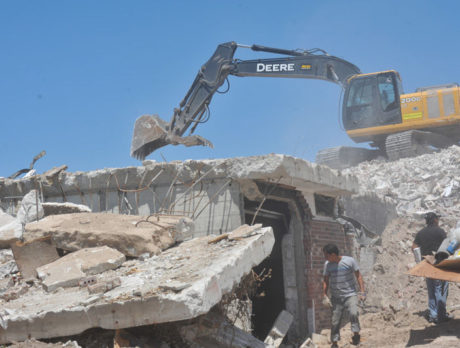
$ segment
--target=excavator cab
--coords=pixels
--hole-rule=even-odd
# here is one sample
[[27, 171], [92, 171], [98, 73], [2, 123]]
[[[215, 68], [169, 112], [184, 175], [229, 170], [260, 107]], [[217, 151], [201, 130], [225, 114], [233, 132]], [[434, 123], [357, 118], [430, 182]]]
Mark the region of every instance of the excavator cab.
[[341, 169], [356, 165], [361, 162], [371, 160], [379, 156], [385, 155], [388, 128], [394, 125], [402, 123], [402, 115], [400, 103], [400, 95], [402, 91], [402, 86], [399, 74], [395, 71], [386, 71], [368, 74], [356, 74], [348, 78], [346, 82], [342, 110], [342, 117], [343, 125], [349, 137], [356, 142], [370, 142], [372, 147], [378, 149], [372, 149], [344, 146], [322, 149], [317, 153], [316, 162], [334, 168]]
[[400, 103], [400, 95], [403, 91], [399, 74], [395, 71], [385, 71], [371, 74], [361, 74], [355, 75], [349, 78], [345, 90], [342, 113], [343, 124], [346, 131], [381, 126], [400, 123], [402, 122]]

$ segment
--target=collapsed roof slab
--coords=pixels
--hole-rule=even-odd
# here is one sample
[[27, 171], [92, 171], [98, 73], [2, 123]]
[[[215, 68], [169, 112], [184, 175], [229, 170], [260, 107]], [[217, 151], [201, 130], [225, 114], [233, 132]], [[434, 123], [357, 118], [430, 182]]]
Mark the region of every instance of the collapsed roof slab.
[[[228, 159], [209, 161], [216, 166], [216, 174], [224, 174], [228, 177], [236, 179], [246, 179], [272, 181], [294, 187], [300, 191], [309, 192], [333, 196], [338, 196], [344, 194], [349, 194], [358, 190], [358, 181], [353, 175], [343, 175], [339, 172], [328, 167], [309, 162], [302, 159], [280, 154], [270, 154], [268, 155], [232, 158]], [[206, 164], [208, 161], [201, 161]]]
[[237, 240], [225, 240], [215, 243], [208, 243], [216, 236], [209, 236], [192, 239], [144, 261], [136, 260], [127, 261], [119, 269], [106, 272], [97, 277], [109, 277], [118, 276], [121, 280], [121, 285], [103, 294], [90, 295], [86, 288], [59, 289], [52, 293], [47, 293], [41, 288], [33, 287], [20, 298], [3, 304], [0, 313], [0, 344], [25, 340], [32, 337], [36, 339], [75, 335], [93, 327], [100, 327], [106, 329], [115, 329], [190, 319], [206, 313], [219, 302], [224, 294], [230, 292], [253, 267], [257, 265], [269, 255], [274, 245], [274, 236], [271, 227], [257, 229], [254, 235]]
[[350, 174], [344, 175], [340, 172], [302, 159], [280, 154], [270, 154], [266, 155], [207, 160], [195, 160], [164, 162], [144, 161], [141, 167], [111, 168], [87, 172], [61, 172], [55, 180], [51, 181], [42, 175], [17, 180], [0, 178], [0, 198], [20, 196], [25, 194], [36, 187], [39, 180], [44, 196], [67, 195], [74, 193], [79, 194], [90, 191], [106, 190], [111, 187], [115, 187], [127, 189], [139, 189], [139, 185], [147, 186], [154, 176], [155, 184], [171, 184], [172, 179], [177, 175], [177, 183], [182, 183], [188, 181], [196, 181], [200, 176], [205, 174], [207, 180], [219, 178], [244, 179], [274, 181], [294, 187], [302, 191], [308, 191], [326, 195], [336, 196], [358, 191], [358, 180]]
[[19, 199], [32, 189], [39, 188], [41, 198], [47, 202], [70, 202], [89, 206], [92, 212], [109, 212], [118, 214], [143, 215], [162, 213], [182, 214], [195, 220], [195, 236], [231, 231], [244, 223], [242, 197], [257, 201], [263, 199], [263, 193], [259, 192], [255, 182], [270, 183], [277, 185], [283, 185], [302, 192], [311, 208], [315, 213], [315, 203], [314, 194], [333, 197], [350, 194], [358, 191], [358, 182], [355, 177], [294, 157], [276, 154], [269, 155], [208, 160], [194, 160], [166, 162], [144, 161], [143, 166], [105, 169], [87, 172], [60, 172], [51, 180], [43, 174], [29, 178], [15, 180], [7, 179], [0, 179], [0, 205], [12, 215]]
[[118, 250], [127, 256], [138, 257], [143, 253], [158, 254], [163, 250], [169, 248], [178, 241], [184, 240], [184, 236], [192, 235], [188, 231], [193, 231], [193, 222], [189, 219], [179, 216], [161, 215], [149, 220], [146, 216], [99, 213], [72, 213], [68, 214], [52, 215], [38, 221], [29, 223], [25, 226], [24, 239], [28, 241], [49, 236], [57, 248], [72, 251], [104, 245]]

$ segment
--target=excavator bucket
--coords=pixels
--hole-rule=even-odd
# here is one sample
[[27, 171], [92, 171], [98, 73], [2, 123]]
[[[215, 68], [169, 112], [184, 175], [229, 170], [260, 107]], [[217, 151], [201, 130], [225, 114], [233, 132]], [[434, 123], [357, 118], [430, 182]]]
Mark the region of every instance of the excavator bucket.
[[146, 156], [156, 150], [170, 143], [167, 139], [168, 134], [167, 123], [157, 115], [144, 115], [136, 119], [131, 146], [131, 156], [141, 160], [145, 159]]
[[198, 135], [180, 136], [182, 135], [173, 134], [170, 130], [170, 124], [161, 119], [158, 115], [143, 115], [137, 119], [135, 123], [133, 136], [131, 146], [131, 156], [138, 159], [143, 160], [152, 152], [166, 145], [174, 145], [195, 146], [199, 145], [213, 147], [213, 144], [208, 140]]

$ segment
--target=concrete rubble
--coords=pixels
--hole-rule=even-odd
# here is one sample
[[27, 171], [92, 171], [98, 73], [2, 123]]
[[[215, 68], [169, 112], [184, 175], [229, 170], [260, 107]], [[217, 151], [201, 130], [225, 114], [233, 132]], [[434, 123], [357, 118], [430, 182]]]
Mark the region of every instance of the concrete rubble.
[[280, 346], [291, 325], [293, 320], [293, 315], [286, 311], [281, 311], [268, 335], [264, 341], [267, 345], [272, 346], [276, 348]]
[[344, 170], [343, 173], [354, 174], [360, 181], [360, 193], [372, 192], [396, 205], [397, 213], [401, 216], [421, 217], [423, 212], [434, 210], [442, 215], [451, 217], [460, 216], [460, 203], [457, 198], [460, 191], [460, 146], [453, 146], [437, 153], [427, 154], [412, 158], [405, 158], [395, 162], [377, 161], [365, 162], [356, 167]]
[[[347, 223], [351, 226], [347, 231], [334, 219], [336, 198], [358, 192], [358, 180], [353, 176], [288, 156], [272, 155], [213, 160], [160, 163], [145, 160], [142, 167], [105, 169], [86, 173], [68, 173], [65, 166], [40, 174], [13, 180], [0, 178], [0, 205], [12, 220], [24, 208], [28, 219], [20, 221], [21, 234], [4, 242], [5, 247], [11, 245], [18, 268], [5, 272], [0, 313], [0, 343], [24, 340], [30, 337], [44, 340], [79, 337], [78, 343], [90, 330], [100, 330], [114, 346], [137, 346], [126, 342], [151, 341], [152, 333], [135, 337], [139, 332], [153, 330], [158, 333], [153, 346], [207, 348], [224, 345], [231, 347], [279, 347], [284, 342], [303, 342], [315, 329], [316, 292], [306, 283], [317, 271], [316, 251], [311, 248], [322, 243], [324, 230], [329, 238], [339, 238], [347, 249], [355, 236], [364, 244], [374, 243], [376, 235], [363, 225]], [[163, 337], [162, 329], [174, 331], [180, 342], [173, 342], [171, 334]]]
[[11, 249], [1, 249], [0, 252], [0, 279], [3, 279], [9, 275], [18, 272], [18, 269], [14, 259], [13, 253]]
[[[382, 245], [377, 253], [372, 272], [368, 272], [365, 279], [369, 285], [369, 292], [374, 294], [367, 299], [365, 310], [369, 312], [391, 311], [390, 304], [397, 312], [420, 306], [425, 303], [425, 298], [406, 294], [415, 294], [423, 291], [424, 285], [423, 280], [410, 278], [405, 273], [415, 265], [411, 248], [416, 232], [426, 225], [422, 215], [430, 210], [441, 214], [440, 224], [449, 234], [455, 229], [460, 215], [460, 187], [455, 186], [460, 177], [460, 147], [453, 146], [436, 153], [426, 154], [412, 158], [405, 158], [394, 162], [376, 161], [361, 164], [354, 168], [346, 169], [358, 176], [361, 184], [361, 193], [372, 190], [382, 198], [393, 203], [397, 210], [398, 217], [388, 224], [382, 235]], [[448, 298], [454, 303], [460, 302], [460, 294], [452, 290], [452, 286]], [[389, 287], [397, 295], [397, 299], [389, 299], [387, 295]]]
[[[34, 284], [18, 299], [13, 299], [2, 304], [1, 317], [0, 343], [25, 340], [29, 337], [45, 338], [74, 335], [92, 327], [101, 327], [107, 329], [113, 329], [190, 319], [206, 313], [219, 302], [223, 295], [231, 291], [241, 278], [270, 254], [274, 241], [271, 228], [259, 228], [256, 234], [248, 237], [230, 240], [223, 240], [217, 243], [208, 243], [213, 237], [196, 238], [182, 243], [144, 261], [132, 260], [122, 263], [119, 268], [108, 271], [98, 268], [97, 282], [101, 282], [108, 278], [120, 278], [120, 285], [106, 292], [92, 294], [84, 287], [78, 287], [78, 281], [66, 285], [76, 285], [68, 288], [54, 286], [51, 293]], [[43, 278], [52, 277], [51, 264], [37, 269], [38, 274]]]
[[64, 214], [79, 213], [84, 212], [88, 213], [92, 211], [88, 206], [81, 204], [77, 204], [69, 202], [60, 203], [58, 202], [43, 202], [42, 205], [44, 212], [44, 216]]
[[[314, 295], [323, 262], [320, 246], [335, 240], [345, 248], [350, 243], [360, 263], [368, 294], [367, 302], [361, 303], [363, 347], [458, 346], [458, 319], [438, 327], [428, 325], [422, 315], [426, 305], [426, 289], [422, 279], [408, 277], [406, 273], [414, 264], [411, 247], [415, 232], [424, 226], [423, 213], [434, 210], [442, 215], [440, 226], [449, 231], [454, 228], [460, 215], [460, 147], [454, 146], [439, 152], [392, 162], [376, 160], [339, 172], [288, 156], [272, 155], [230, 159], [160, 163], [145, 161], [142, 167], [108, 169], [86, 173], [67, 173], [63, 165], [44, 174], [16, 179], [0, 179], [0, 243], [5, 249], [0, 251], [0, 344], [32, 338], [43, 340], [75, 335], [107, 336], [113, 346], [142, 346], [141, 341], [163, 348], [190, 346], [194, 348], [282, 346], [283, 336], [304, 347], [329, 347], [330, 330], [319, 327], [321, 304]], [[250, 319], [257, 309], [257, 299], [270, 296], [269, 286], [252, 296], [246, 291], [229, 300], [229, 310], [225, 314], [220, 307], [254, 273], [253, 266], [272, 268], [274, 273], [278, 265], [282, 269], [274, 280], [281, 295], [264, 307], [282, 306], [272, 310], [267, 335], [256, 335]], [[460, 285], [452, 283], [449, 290], [448, 308], [455, 317], [460, 317]], [[43, 343], [52, 346], [79, 346], [67, 337], [68, 343]], [[348, 347], [349, 329], [344, 329], [341, 346]], [[43, 260], [38, 257], [37, 250], [43, 251]], [[41, 347], [42, 342], [28, 341]]]
[[[345, 173], [356, 175], [360, 183], [359, 197], [370, 194], [381, 198], [396, 208], [397, 216], [389, 222], [381, 233], [381, 245], [377, 246], [373, 268], [363, 272], [367, 291], [367, 300], [362, 305], [361, 323], [362, 327], [361, 335], [364, 339], [360, 347], [452, 347], [460, 346], [460, 340], [457, 334], [458, 322], [460, 315], [460, 283], [450, 282], [447, 303], [447, 310], [454, 320], [438, 325], [429, 324], [425, 318], [427, 306], [427, 294], [425, 279], [407, 275], [408, 271], [416, 265], [411, 248], [416, 232], [425, 227], [424, 212], [433, 211], [441, 214], [440, 225], [447, 233], [451, 233], [456, 227], [460, 214], [460, 188], [457, 183], [460, 177], [460, 147], [453, 146], [438, 152], [391, 162], [380, 160], [362, 163], [356, 167], [344, 170]], [[319, 334], [312, 334], [313, 342], [320, 348], [330, 347], [329, 337], [330, 331], [325, 330]], [[341, 344], [346, 345], [351, 335], [348, 325], [342, 332]], [[381, 205], [382, 212], [389, 206]], [[348, 198], [353, 201], [354, 196]]]
[[256, 348], [271, 348], [275, 346], [265, 344], [247, 332], [236, 327], [216, 313], [210, 312], [204, 317], [192, 324], [182, 326], [179, 330], [179, 333], [184, 342], [192, 346], [206, 348], [222, 347], [243, 348], [247, 347]]

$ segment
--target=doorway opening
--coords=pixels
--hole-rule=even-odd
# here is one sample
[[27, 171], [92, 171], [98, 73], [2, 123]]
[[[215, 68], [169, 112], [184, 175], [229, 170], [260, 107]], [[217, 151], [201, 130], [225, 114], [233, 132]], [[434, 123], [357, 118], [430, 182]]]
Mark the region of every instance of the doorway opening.
[[271, 254], [260, 264], [253, 269], [255, 273], [263, 276], [270, 272], [271, 275], [263, 281], [258, 289], [256, 294], [252, 299], [252, 323], [253, 335], [263, 341], [271, 329], [278, 315], [285, 307], [285, 300], [283, 271], [282, 238], [288, 231], [290, 220], [290, 216], [288, 203], [269, 199], [264, 202], [261, 208], [259, 208], [260, 202], [252, 201], [245, 199], [245, 223], [249, 224], [254, 223], [260, 223], [264, 226], [271, 226], [273, 229], [275, 241]]

